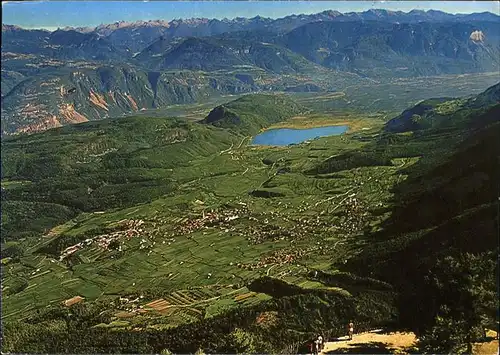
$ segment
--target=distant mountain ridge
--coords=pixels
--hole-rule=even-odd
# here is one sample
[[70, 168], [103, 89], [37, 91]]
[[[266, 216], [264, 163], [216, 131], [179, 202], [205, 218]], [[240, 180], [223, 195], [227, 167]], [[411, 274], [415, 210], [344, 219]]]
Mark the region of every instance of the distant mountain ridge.
[[[283, 48], [276, 48], [276, 53], [290, 50], [319, 65], [345, 71], [368, 70], [367, 76], [373, 75], [373, 68], [382, 65], [390, 68], [389, 73], [404, 67], [413, 75], [431, 75], [445, 73], [489, 71], [498, 69], [500, 60], [500, 17], [489, 13], [458, 16], [435, 11], [402, 13], [383, 10], [371, 10], [361, 13], [343, 14], [331, 11], [313, 15], [289, 16], [285, 18], [274, 20], [257, 17], [250, 19], [218, 20], [198, 19], [171, 21], [142, 21], [134, 23], [122, 22], [97, 27], [93, 30], [60, 29], [52, 32], [41, 30], [24, 30], [16, 26], [2, 25], [2, 52], [42, 55], [57, 59], [70, 59], [133, 62], [136, 58], [149, 69], [176, 68], [190, 69], [194, 65], [203, 70], [221, 69], [221, 56], [234, 57], [232, 50], [214, 47], [232, 47], [246, 44], [245, 52], [252, 47], [270, 43]], [[199, 58], [189, 53], [194, 42], [204, 47], [199, 49], [213, 51], [216, 55], [204, 61], [204, 52]], [[431, 63], [417, 64], [412, 67], [407, 67], [408, 55], [415, 57], [436, 56]], [[254, 60], [247, 58], [233, 59], [225, 65], [234, 64], [256, 65]], [[210, 39], [196, 41], [191, 38], [213, 38], [224, 42], [215, 43]], [[455, 65], [443, 58], [455, 60]], [[199, 63], [192, 62], [199, 59], [203, 61]], [[283, 72], [274, 68], [273, 72]], [[163, 63], [158, 60], [161, 55]], [[169, 56], [164, 55], [170, 50]]]
[[[93, 27], [78, 27], [66, 26], [61, 30], [73, 30], [81, 32], [87, 32], [94, 31], [102, 35], [106, 35], [115, 30], [126, 28], [151, 27], [164, 27], [168, 28], [177, 27], [184, 25], [194, 26], [218, 23], [233, 24], [264, 23], [271, 24], [275, 27], [288, 22], [301, 22], [319, 20], [331, 20], [333, 19], [345, 21], [360, 20], [392, 20], [396, 22], [405, 22], [454, 21], [458, 22], [479, 21], [495, 21], [499, 20], [500, 16], [490, 12], [486, 12], [465, 14], [452, 14], [437, 10], [412, 10], [408, 12], [398, 11], [393, 11], [382, 9], [372, 9], [362, 12], [348, 12], [344, 13], [334, 10], [327, 10], [313, 14], [294, 14], [279, 18], [273, 19], [260, 16], [255, 16], [251, 18], [237, 17], [232, 19], [198, 18], [175, 19], [170, 21], [158, 19], [153, 20], [123, 21], [119, 21], [112, 23], [103, 24]], [[23, 28], [20, 26], [14, 25], [2, 24], [2, 32], [10, 27]]]
[[281, 43], [287, 48], [320, 65], [334, 69], [355, 72], [360, 71], [369, 76], [386, 75], [405, 76], [405, 72], [409, 72], [413, 75], [422, 75], [451, 74], [467, 72], [496, 71], [500, 68], [500, 22], [452, 23], [434, 23], [430, 22], [414, 23], [385, 23], [370, 21], [342, 22], [331, 21], [310, 23], [289, 32], [280, 38]]
[[[372, 9], [362, 12], [353, 12], [343, 13], [333, 10], [329, 10], [314, 14], [307, 14], [291, 15], [281, 18], [274, 19], [257, 16], [249, 18], [238, 17], [233, 19], [216, 19], [200, 18], [178, 19], [167, 21], [161, 19], [145, 21], [141, 20], [132, 22], [123, 21], [91, 27], [65, 27], [59, 30], [67, 31], [72, 30], [85, 33], [93, 32], [108, 38], [114, 45], [135, 52], [143, 49], [161, 36], [171, 39], [178, 37], [203, 36], [212, 36], [227, 32], [263, 29], [278, 33], [287, 32], [308, 23], [322, 21], [381, 21], [394, 23], [443, 22], [499, 21], [500, 16], [489, 12], [466, 14], [451, 14], [440, 11], [432, 10], [425, 11], [419, 10], [413, 10], [407, 13], [400, 11], [392, 11], [381, 9]], [[13, 26], [18, 30], [23, 28], [18, 26], [2, 25], [2, 32], [14, 30]]]
[[292, 73], [301, 73], [317, 69], [318, 65], [309, 61], [285, 47], [280, 46], [276, 44], [257, 41], [252, 39], [248, 40], [244, 38], [196, 37], [190, 37], [177, 43], [173, 44], [166, 43], [163, 39], [158, 40], [138, 55], [136, 59], [143, 63], [152, 70], [182, 69], [210, 71], [226, 69], [236, 66], [255, 66], [269, 72], [281, 74]]
[[495, 71], [500, 67], [500, 22], [460, 23], [433, 23], [429, 22], [409, 24], [387, 23], [376, 21], [352, 21], [346, 22], [326, 21], [306, 24], [285, 34], [278, 35], [268, 31], [251, 31], [229, 32], [217, 36], [180, 39], [175, 42], [170, 42], [162, 37], [137, 55], [137, 59], [150, 68], [156, 70], [176, 68], [212, 71], [229, 68], [235, 65], [253, 65], [268, 71], [276, 73], [303, 72], [312, 70], [317, 65], [341, 71], [354, 72], [370, 77], [393, 76], [418, 76]]

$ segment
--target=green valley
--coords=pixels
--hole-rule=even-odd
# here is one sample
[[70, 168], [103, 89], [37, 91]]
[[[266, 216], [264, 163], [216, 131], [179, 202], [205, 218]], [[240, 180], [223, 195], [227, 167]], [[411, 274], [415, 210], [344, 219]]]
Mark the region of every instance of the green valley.
[[[403, 250], [426, 238], [426, 233], [442, 233], [429, 215], [413, 228], [404, 226], [398, 194], [414, 189], [414, 179], [454, 162], [454, 145], [469, 144], [490, 125], [491, 138], [498, 125], [496, 107], [448, 112], [448, 122], [464, 117], [442, 129], [434, 128], [420, 134], [384, 133], [385, 116], [313, 112], [281, 95], [249, 95], [215, 108], [204, 121], [192, 122], [177, 118], [128, 117], [57, 128], [44, 133], [8, 139], [2, 143], [2, 228], [4, 256], [2, 263], [3, 320], [7, 326], [7, 347], [28, 352], [31, 345], [48, 352], [64, 352], [74, 347], [78, 335], [80, 351], [156, 351], [195, 352], [198, 348], [227, 353], [244, 346], [263, 352], [281, 351], [282, 338], [299, 347], [318, 331], [337, 336], [346, 320], [354, 318], [360, 329], [398, 323], [403, 314], [396, 301], [403, 291], [382, 266], [369, 266], [367, 275], [359, 264], [367, 257], [371, 264], [391, 257], [378, 250]], [[312, 125], [354, 123], [347, 134], [323, 138], [292, 146], [263, 148], [250, 145], [249, 135], [273, 124], [295, 126], [294, 119]], [[470, 218], [477, 220], [493, 201], [479, 199], [479, 195], [442, 218], [453, 220], [472, 208]], [[65, 336], [57, 345], [42, 344], [30, 336], [31, 329], [50, 329], [50, 336]], [[373, 243], [365, 239], [404, 232], [404, 238]], [[116, 339], [114, 347], [106, 349], [94, 342], [94, 337]], [[179, 335], [190, 331], [190, 345], [181, 345]], [[473, 123], [478, 133], [463, 131]], [[199, 330], [205, 325], [214, 331], [209, 334]], [[494, 169], [487, 176], [499, 176]], [[485, 193], [493, 188], [483, 184]]]
[[[280, 6], [284, 17], [238, 17], [240, 2], [177, 3], [159, 2], [43, 2], [23, 3], [8, 1], [1, 6], [8, 24], [2, 23], [1, 158], [1, 334], [2, 353], [107, 354], [331, 354], [335, 353], [446, 354], [484, 354], [498, 348], [499, 313], [500, 161], [500, 16], [487, 11], [488, 2], [473, 2], [454, 15], [441, 11], [448, 6], [403, 4], [389, 3], [385, 9], [338, 3], [338, 9], [297, 15], [291, 12], [305, 11], [302, 3], [247, 3], [248, 8]], [[214, 18], [186, 18], [194, 12]], [[347, 12], [359, 6], [367, 11]]]

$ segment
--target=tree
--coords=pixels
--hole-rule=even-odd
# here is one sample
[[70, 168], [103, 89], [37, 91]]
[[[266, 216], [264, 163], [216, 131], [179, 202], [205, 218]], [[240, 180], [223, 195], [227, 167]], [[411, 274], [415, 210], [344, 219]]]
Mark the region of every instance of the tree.
[[115, 239], [113, 240], [109, 243], [108, 248], [112, 250], [118, 250], [120, 246], [120, 242], [117, 240]]
[[237, 354], [242, 354], [255, 353], [256, 351], [255, 339], [251, 333], [247, 332], [240, 328], [236, 328], [231, 334], [232, 345], [234, 348]]
[[496, 296], [496, 263], [490, 252], [477, 255], [467, 253], [454, 257], [449, 256], [438, 261], [435, 267], [431, 269], [426, 278], [430, 292], [427, 301], [431, 312], [435, 312], [433, 320], [424, 332], [420, 344], [421, 350], [425, 352], [436, 352], [441, 353], [448, 352], [459, 353], [465, 351], [470, 354], [472, 350], [472, 344], [479, 334], [484, 334], [484, 327], [493, 323], [495, 318], [498, 318], [498, 300]]
[[9, 257], [13, 259], [12, 260], [17, 262], [22, 257], [24, 252], [22, 247], [16, 243], [13, 243], [9, 244], [7, 242], [3, 249], [2, 253], [2, 257], [7, 258], [5, 257]]
[[423, 354], [430, 353], [461, 353], [465, 350], [464, 345], [466, 341], [460, 329], [463, 328], [463, 321], [459, 321], [453, 318], [451, 311], [447, 306], [441, 306], [439, 314], [435, 318], [435, 322], [432, 328], [425, 332], [421, 337], [419, 341], [419, 349]]
[[422, 117], [421, 116], [417, 114], [413, 114], [411, 117], [411, 120], [413, 124], [418, 124], [422, 121]]

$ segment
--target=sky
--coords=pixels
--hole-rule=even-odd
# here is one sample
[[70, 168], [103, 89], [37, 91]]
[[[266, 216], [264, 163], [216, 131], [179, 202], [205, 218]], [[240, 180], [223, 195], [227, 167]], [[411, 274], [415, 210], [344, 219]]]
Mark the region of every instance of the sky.
[[253, 17], [259, 15], [263, 17], [278, 18], [293, 14], [309, 14], [321, 12], [327, 10], [336, 10], [341, 12], [364, 11], [371, 9], [386, 9], [395, 11], [399, 10], [407, 12], [413, 9], [426, 10], [432, 9], [444, 11], [450, 13], [468, 13], [488, 11], [500, 15], [500, 1], [154, 1], [150, 1], [2, 1], [2, 8], [3, 12], [2, 23], [16, 25], [26, 28], [42, 28], [53, 30], [67, 26], [80, 27], [88, 26], [93, 27], [98, 25], [120, 21], [155, 20], [163, 20], [170, 21], [174, 19], [199, 17], [208, 18], [218, 18]]

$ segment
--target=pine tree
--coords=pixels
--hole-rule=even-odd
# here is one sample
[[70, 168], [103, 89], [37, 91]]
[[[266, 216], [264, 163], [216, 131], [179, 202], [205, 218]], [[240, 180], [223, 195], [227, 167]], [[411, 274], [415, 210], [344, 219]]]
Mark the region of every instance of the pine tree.
[[434, 321], [428, 327], [421, 338], [420, 345], [421, 350], [425, 352], [451, 353], [472, 352], [472, 344], [478, 336], [484, 334], [484, 327], [490, 325], [497, 318], [498, 300], [496, 296], [496, 264], [490, 253], [475, 255], [466, 253], [456, 257], [449, 256], [437, 262], [436, 266], [430, 270], [427, 279], [433, 302], [428, 307], [435, 312]]

